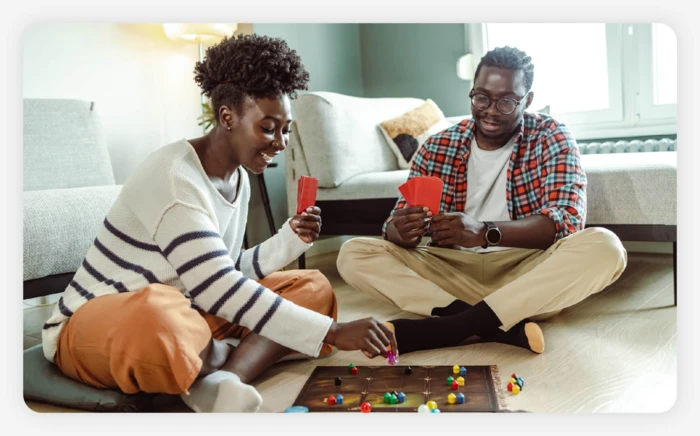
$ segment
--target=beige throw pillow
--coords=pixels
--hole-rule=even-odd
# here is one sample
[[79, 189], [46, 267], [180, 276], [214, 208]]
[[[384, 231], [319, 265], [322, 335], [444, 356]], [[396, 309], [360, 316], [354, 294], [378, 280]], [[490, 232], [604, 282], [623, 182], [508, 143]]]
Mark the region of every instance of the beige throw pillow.
[[389, 145], [397, 158], [399, 168], [408, 169], [415, 154], [419, 147], [432, 135], [450, 127], [453, 124], [446, 120], [443, 113], [432, 100], [428, 99], [420, 106], [396, 118], [382, 122], [379, 126]]

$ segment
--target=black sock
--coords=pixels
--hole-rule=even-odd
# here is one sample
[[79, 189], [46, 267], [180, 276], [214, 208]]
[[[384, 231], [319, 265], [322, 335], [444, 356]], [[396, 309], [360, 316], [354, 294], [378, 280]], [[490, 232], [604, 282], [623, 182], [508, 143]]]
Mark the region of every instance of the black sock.
[[431, 314], [434, 316], [442, 317], [461, 313], [468, 309], [472, 307], [472, 306], [465, 302], [461, 300], [455, 300], [449, 305], [445, 307], [437, 307], [432, 310]]
[[389, 322], [393, 325], [400, 354], [415, 351], [448, 347], [458, 345], [466, 339], [474, 335], [480, 335], [485, 331], [493, 330], [502, 324], [496, 315], [484, 301], [460, 313], [437, 318], [428, 318], [416, 320], [400, 319]]
[[[506, 332], [497, 327], [493, 329], [482, 331], [479, 336], [486, 342], [494, 342], [521, 347], [537, 353], [543, 353], [544, 341], [541, 331], [537, 325], [526, 319], [518, 323]], [[442, 317], [462, 313], [473, 306], [461, 300], [454, 300], [449, 306], [432, 309], [432, 315]], [[533, 324], [528, 327], [527, 324]]]

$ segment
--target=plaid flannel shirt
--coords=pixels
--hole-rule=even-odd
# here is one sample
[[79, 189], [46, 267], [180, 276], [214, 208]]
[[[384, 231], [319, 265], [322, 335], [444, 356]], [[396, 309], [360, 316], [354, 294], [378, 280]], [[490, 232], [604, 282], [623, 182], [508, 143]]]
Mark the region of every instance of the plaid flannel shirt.
[[[586, 213], [586, 176], [581, 166], [579, 151], [575, 140], [564, 125], [546, 115], [526, 113], [520, 126], [507, 172], [506, 197], [510, 219], [515, 220], [539, 214], [549, 217], [556, 225], [556, 241], [584, 228]], [[439, 213], [464, 212], [466, 208], [467, 192], [467, 165], [475, 130], [474, 119], [467, 119], [462, 122], [432, 136], [419, 148], [410, 168], [409, 179], [418, 176], [437, 176], [444, 181]], [[386, 229], [396, 210], [406, 206], [406, 200], [400, 196], [394, 209], [383, 225], [382, 234], [386, 240]]]

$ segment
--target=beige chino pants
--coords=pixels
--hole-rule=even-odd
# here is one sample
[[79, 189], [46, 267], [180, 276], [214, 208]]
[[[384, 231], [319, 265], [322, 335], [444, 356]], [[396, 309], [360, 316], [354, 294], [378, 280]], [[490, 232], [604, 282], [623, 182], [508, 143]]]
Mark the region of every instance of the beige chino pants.
[[370, 238], [357, 238], [347, 241], [341, 248], [337, 261], [338, 270], [343, 279], [354, 288], [375, 298], [416, 314], [430, 316], [433, 308], [447, 306], [457, 298], [473, 306], [484, 299], [503, 323], [501, 328], [506, 331], [525, 318], [544, 319], [602, 290], [617, 280], [626, 267], [627, 253], [616, 235], [604, 228], [589, 228], [557, 241], [548, 250], [528, 249], [513, 249], [482, 254], [454, 249], [431, 247], [405, 249], [387, 241]]

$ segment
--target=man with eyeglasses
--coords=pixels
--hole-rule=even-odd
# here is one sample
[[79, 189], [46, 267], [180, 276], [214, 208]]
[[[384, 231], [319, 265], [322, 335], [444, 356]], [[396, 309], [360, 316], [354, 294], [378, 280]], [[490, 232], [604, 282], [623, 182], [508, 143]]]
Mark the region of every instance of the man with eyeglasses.
[[[548, 115], [526, 112], [533, 99], [532, 87], [534, 70], [530, 57], [516, 48], [502, 47], [488, 52], [479, 62], [470, 95], [473, 117], [432, 136], [417, 152], [408, 177], [438, 176], [444, 183], [439, 214], [433, 215], [424, 207], [409, 207], [401, 196], [384, 225], [382, 239], [354, 238], [342, 246], [337, 262], [339, 273], [351, 286], [374, 297], [426, 318], [392, 320], [388, 324], [395, 332], [400, 353], [458, 345], [470, 337], [522, 347], [537, 353], [544, 352], [544, 336], [536, 321], [548, 318], [615, 282], [626, 267], [627, 253], [616, 235], [603, 228], [584, 228], [586, 213], [586, 176], [582, 168], [576, 141], [565, 126]], [[417, 247], [424, 235], [431, 235], [427, 247]]]

